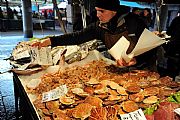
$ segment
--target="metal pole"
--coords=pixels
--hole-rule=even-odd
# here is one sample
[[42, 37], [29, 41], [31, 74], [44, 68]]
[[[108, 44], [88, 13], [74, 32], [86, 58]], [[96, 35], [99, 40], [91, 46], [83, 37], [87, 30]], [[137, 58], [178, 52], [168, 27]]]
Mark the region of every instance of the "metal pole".
[[161, 31], [160, 28], [161, 30], [160, 25], [160, 21], [161, 23], [160, 19], [161, 9], [162, 4], [162, 0], [156, 0], [155, 10], [156, 12], [156, 19], [157, 27], [157, 31], [161, 32]]
[[82, 0], [80, 0], [80, 4], [82, 17], [83, 24], [83, 28], [86, 28], [87, 27], [86, 18], [86, 10], [84, 5], [84, 1]]
[[23, 19], [23, 28], [24, 38], [32, 38], [33, 36], [33, 28], [32, 17], [32, 13], [31, 0], [21, 0], [22, 4], [22, 11], [23, 15], [22, 13]]

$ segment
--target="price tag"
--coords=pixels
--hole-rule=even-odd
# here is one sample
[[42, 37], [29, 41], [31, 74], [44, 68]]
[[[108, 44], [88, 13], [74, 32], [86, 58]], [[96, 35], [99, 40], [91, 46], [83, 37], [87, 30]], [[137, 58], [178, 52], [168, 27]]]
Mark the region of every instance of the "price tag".
[[32, 47], [31, 50], [31, 62], [32, 64], [47, 65], [52, 65], [52, 61], [51, 48], [49, 47], [43, 47], [40, 49], [36, 47]]
[[178, 108], [173, 111], [176, 112], [179, 116], [180, 114], [180, 108]]
[[57, 87], [57, 88], [52, 90], [48, 92], [43, 93], [42, 102], [45, 102], [57, 99], [61, 96], [63, 96], [67, 94], [68, 90], [66, 85], [64, 85]]
[[124, 114], [120, 115], [121, 119], [122, 120], [147, 120], [142, 110], [140, 109], [138, 110], [137, 110], [133, 112], [127, 113], [129, 114]]

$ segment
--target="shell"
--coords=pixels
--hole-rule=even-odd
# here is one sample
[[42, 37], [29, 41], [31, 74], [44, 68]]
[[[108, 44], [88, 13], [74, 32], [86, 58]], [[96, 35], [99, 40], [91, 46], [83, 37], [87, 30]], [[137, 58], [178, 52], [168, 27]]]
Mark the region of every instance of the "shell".
[[72, 112], [73, 117], [78, 118], [84, 119], [90, 116], [91, 115], [91, 111], [93, 107], [91, 107], [93, 106], [87, 103], [82, 103], [80, 104], [74, 108], [73, 113]]
[[98, 79], [92, 78], [87, 82], [87, 84], [94, 85], [101, 83], [97, 80]]
[[143, 92], [144, 96], [153, 96], [158, 94], [159, 92], [159, 88], [157, 87], [148, 87], [150, 88], [145, 88]]
[[59, 109], [59, 102], [57, 101], [48, 101], [50, 102], [46, 102], [46, 106], [50, 113], [53, 113], [55, 110]]
[[94, 108], [91, 110], [91, 114], [89, 118], [89, 120], [107, 120], [106, 115], [107, 117], [107, 112], [106, 108], [100, 107], [96, 108]]
[[84, 93], [84, 90], [81, 88], [75, 88], [70, 90], [75, 94]]
[[142, 102], [144, 99], [144, 95], [141, 93], [135, 93], [137, 94], [133, 94], [129, 95], [129, 100], [131, 100], [135, 102]]
[[121, 95], [128, 95], [125, 88], [121, 87], [120, 86], [117, 90], [117, 92]]
[[71, 120], [64, 112], [59, 109], [57, 109], [53, 112], [53, 116], [52, 114], [54, 120]]
[[130, 93], [139, 93], [141, 90], [142, 89], [138, 86], [131, 86], [127, 87], [126, 91]]
[[83, 90], [89, 94], [92, 95], [94, 92], [94, 88], [90, 86], [85, 86]]
[[108, 100], [112, 101], [116, 100], [120, 100], [121, 98], [121, 96], [111, 95], [109, 95]]
[[70, 97], [63, 96], [59, 98], [59, 100], [62, 104], [66, 105], [70, 105], [76, 102], [75, 101], [75, 100]]
[[108, 106], [106, 107], [107, 113], [107, 120], [118, 120], [117, 115], [117, 111], [114, 107]]
[[158, 97], [156, 96], [151, 96], [143, 100], [143, 103], [148, 104], [152, 104], [157, 102], [158, 101]]
[[108, 85], [109, 85], [111, 89], [118, 89], [120, 86], [116, 83], [112, 81], [110, 81]]
[[84, 102], [84, 103], [88, 103], [93, 106], [97, 107], [101, 107], [103, 102], [100, 98], [96, 97], [88, 96], [88, 98], [87, 96]]
[[121, 105], [124, 111], [128, 112], [132, 112], [139, 109], [138, 105], [133, 101], [126, 101], [121, 104]]

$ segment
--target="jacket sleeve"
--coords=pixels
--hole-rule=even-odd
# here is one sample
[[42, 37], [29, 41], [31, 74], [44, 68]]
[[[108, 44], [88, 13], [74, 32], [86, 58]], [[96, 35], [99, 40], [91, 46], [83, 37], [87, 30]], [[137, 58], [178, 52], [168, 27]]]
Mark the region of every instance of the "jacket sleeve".
[[97, 28], [95, 23], [92, 24], [86, 28], [80, 31], [66, 34], [58, 36], [50, 37], [51, 43], [51, 45], [52, 47], [66, 45], [77, 45], [91, 40], [99, 38], [98, 37]]

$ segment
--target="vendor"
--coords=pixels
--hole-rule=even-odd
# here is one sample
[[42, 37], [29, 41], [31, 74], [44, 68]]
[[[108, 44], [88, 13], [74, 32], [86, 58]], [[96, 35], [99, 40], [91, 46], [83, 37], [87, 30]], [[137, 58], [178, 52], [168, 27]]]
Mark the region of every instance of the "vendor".
[[[109, 50], [122, 36], [126, 37], [126, 39], [130, 41], [130, 45], [127, 51], [127, 54], [131, 52], [135, 46], [141, 34], [146, 26], [142, 20], [138, 17], [134, 17], [132, 14], [128, 14], [122, 9], [120, 5], [119, 0], [96, 0], [95, 8], [97, 12], [97, 16], [99, 20], [97, 22], [90, 25], [86, 28], [78, 32], [71, 33], [63, 35], [52, 37], [51, 37], [40, 42], [35, 42], [37, 43], [32, 44], [32, 46], [36, 46], [43, 47], [50, 45], [53, 47], [55, 46], [70, 45], [75, 45], [79, 44], [95, 39], [101, 40]], [[136, 69], [146, 69], [155, 71], [156, 69], [156, 61], [155, 57], [156, 53], [152, 50], [133, 58], [129, 63], [127, 63], [122, 59], [116, 60], [119, 66], [130, 66]]]

